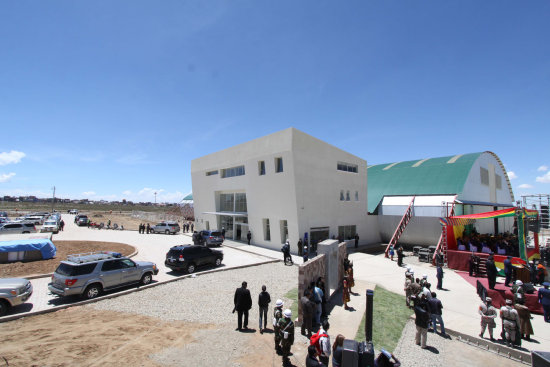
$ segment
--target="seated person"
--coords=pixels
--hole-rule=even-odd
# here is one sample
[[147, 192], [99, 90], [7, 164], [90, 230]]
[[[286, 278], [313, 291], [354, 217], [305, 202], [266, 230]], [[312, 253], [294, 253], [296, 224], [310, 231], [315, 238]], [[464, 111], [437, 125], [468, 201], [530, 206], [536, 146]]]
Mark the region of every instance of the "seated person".
[[481, 252], [483, 253], [487, 253], [488, 254], [492, 252], [491, 248], [484, 242], [482, 244], [482, 248]]
[[478, 252], [478, 250], [477, 246], [475, 246], [470, 240], [469, 245], [469, 251], [472, 252]]
[[457, 241], [457, 243], [458, 247], [457, 247], [459, 251], [466, 251], [466, 247], [460, 238]]

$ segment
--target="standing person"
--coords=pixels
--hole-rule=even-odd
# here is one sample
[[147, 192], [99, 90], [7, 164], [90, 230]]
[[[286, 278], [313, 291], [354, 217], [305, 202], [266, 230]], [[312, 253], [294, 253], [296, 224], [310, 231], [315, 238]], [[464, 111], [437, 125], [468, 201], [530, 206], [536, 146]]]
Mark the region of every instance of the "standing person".
[[359, 239], [359, 235], [356, 233], [354, 237], [354, 241], [355, 239], [354, 243], [356, 250], [358, 247]]
[[537, 269], [534, 260], [531, 260], [529, 263], [530, 281], [534, 287], [537, 283]]
[[191, 231], [192, 233], [194, 230], [194, 225], [193, 221], [190, 225]]
[[319, 287], [323, 293], [322, 297], [321, 301], [322, 300], [321, 304], [322, 312], [321, 317], [325, 317], [326, 315], [326, 296], [327, 292], [326, 291], [324, 279], [323, 277], [319, 277], [316, 283], [317, 287]]
[[311, 344], [308, 348], [308, 354], [306, 358], [306, 367], [328, 367], [323, 364], [317, 359], [317, 351], [315, 346]]
[[292, 321], [292, 313], [290, 309], [286, 309], [283, 313], [283, 318], [279, 319], [278, 325], [281, 341], [281, 348], [284, 364], [288, 363], [289, 359], [290, 351], [294, 341], [294, 325]]
[[539, 288], [538, 293], [538, 302], [542, 304], [544, 315], [544, 321], [548, 323], [549, 322], [550, 322], [550, 284], [549, 282], [546, 282], [542, 283], [543, 288]]
[[247, 239], [248, 245], [250, 245], [252, 236], [250, 230], [249, 230], [247, 234]]
[[287, 240], [281, 249], [284, 255], [284, 261], [285, 265], [289, 265], [287, 264], [293, 265], [292, 256], [291, 258], [290, 251], [290, 245], [288, 240]]
[[283, 316], [283, 308], [284, 304], [282, 300], [278, 299], [276, 302], [273, 314], [274, 339], [275, 346], [275, 350], [278, 354], [282, 354], [281, 346], [281, 342], [279, 330], [279, 321]]
[[519, 297], [517, 302], [514, 307], [518, 314], [519, 318], [519, 327], [522, 338], [529, 341], [530, 339], [530, 335], [534, 334], [531, 322], [531, 313], [528, 308], [528, 307], [524, 305], [524, 297]]
[[138, 227], [138, 233], [141, 234], [142, 233], [142, 229], [143, 223], [140, 223]]
[[512, 258], [511, 256], [507, 256], [507, 257], [504, 261], [505, 284], [506, 288], [510, 286], [509, 282], [510, 283], [512, 277], [513, 269], [511, 260]]
[[348, 285], [350, 294], [353, 294], [352, 289], [355, 286], [354, 279], [353, 262], [350, 262], [350, 265], [348, 269]]
[[492, 254], [491, 254], [486, 261], [485, 265], [486, 267], [487, 276], [489, 285], [489, 289], [495, 290], [496, 280], [496, 279], [498, 271], [494, 262], [494, 258]]
[[438, 265], [436, 269], [437, 285], [436, 289], [441, 290], [443, 289], [442, 285], [443, 277], [443, 269], [438, 262]]
[[322, 299], [324, 295], [322, 290], [318, 287], [314, 285], [313, 289], [314, 299], [316, 306], [315, 318], [316, 324], [321, 324], [322, 304]]
[[146, 228], [146, 233], [149, 234], [150, 234], [151, 228], [150, 229], [150, 225], [151, 224], [147, 223]]
[[327, 366], [329, 365], [329, 361], [331, 353], [330, 336], [328, 335], [328, 331], [330, 327], [328, 320], [324, 319], [318, 331], [319, 336], [319, 348], [320, 346], [319, 354], [319, 358], [322, 363]]
[[483, 338], [486, 327], [489, 333], [490, 339], [492, 341], [494, 341], [493, 335], [493, 331], [496, 326], [495, 320], [497, 316], [497, 310], [492, 305], [492, 299], [486, 296], [485, 303], [481, 303], [478, 311], [481, 316], [481, 333], [479, 334], [480, 338]]
[[222, 237], [225, 241], [225, 234], [226, 232], [225, 227], [222, 227], [222, 232], [221, 230], [222, 235]]
[[[262, 291], [259, 295], [258, 299], [259, 313], [259, 325], [260, 333], [263, 334], [263, 332], [266, 328], [267, 322], [267, 316], [269, 305], [270, 301], [271, 303], [270, 295], [266, 290], [266, 286], [262, 284]], [[263, 329], [262, 326], [262, 319], [263, 321]]]
[[350, 300], [350, 295], [348, 285], [348, 277], [346, 274], [343, 279], [343, 292], [342, 294], [343, 298], [342, 300], [344, 304], [345, 308], [345, 310], [348, 310], [349, 308], [347, 304]]
[[298, 256], [302, 256], [303, 254], [303, 244], [301, 239], [299, 239], [297, 244], [298, 250]]
[[390, 255], [390, 260], [393, 261], [394, 254], [395, 254], [394, 250], [394, 246], [392, 245], [390, 245], [389, 253]]
[[512, 300], [508, 299], [506, 301], [506, 305], [501, 307], [500, 312], [500, 317], [502, 318], [505, 337], [505, 341], [508, 347], [512, 347], [516, 342], [516, 333], [519, 326], [519, 316], [516, 310], [512, 306]]
[[537, 266], [537, 283], [541, 284], [545, 282], [547, 271], [544, 265], [543, 265], [540, 261]]
[[332, 347], [332, 366], [335, 367], [341, 367], [342, 363], [343, 345], [345, 338], [342, 334], [338, 334]]
[[307, 337], [310, 338], [312, 334], [312, 320], [315, 309], [315, 304], [312, 299], [311, 291], [308, 289], [306, 289], [300, 301], [302, 306], [302, 317], [301, 334], [306, 336], [306, 328], [307, 330]]
[[192, 235], [192, 239], [193, 243], [195, 246], [199, 245], [198, 234], [195, 230]]
[[406, 277], [405, 281], [404, 288], [406, 299], [406, 304], [410, 309], [410, 302], [412, 293], [412, 289], [410, 286], [414, 280], [413, 278], [414, 274], [407, 271], [405, 275]]
[[433, 328], [434, 333], [438, 333], [436, 327], [438, 321], [441, 328], [441, 336], [446, 337], [443, 319], [442, 318], [442, 309], [443, 307], [441, 301], [436, 297], [436, 293], [432, 291], [430, 300], [428, 300], [428, 305], [431, 316], [431, 320]]
[[65, 222], [62, 220], [60, 222], [60, 230], [63, 231], [64, 229]]
[[416, 318], [415, 322], [416, 326], [416, 335], [415, 340], [417, 345], [421, 345], [422, 350], [427, 348], [427, 336], [428, 328], [430, 321], [430, 316], [427, 304], [423, 298], [416, 304], [414, 309]]
[[400, 268], [401, 267], [403, 263], [403, 259], [404, 255], [403, 252], [403, 248], [400, 244], [397, 249], [397, 254], [398, 260], [397, 264]]
[[[242, 329], [247, 330], [248, 320], [248, 312], [252, 306], [252, 301], [251, 297], [250, 292], [247, 288], [247, 282], [243, 281], [241, 287], [236, 289], [234, 297], [234, 308], [233, 312], [236, 310], [238, 313], [238, 326], [237, 330], [241, 331]], [[242, 319], [244, 314], [244, 324]]]
[[307, 262], [309, 257], [308, 247], [306, 246], [304, 246], [302, 258], [303, 258], [303, 263]]

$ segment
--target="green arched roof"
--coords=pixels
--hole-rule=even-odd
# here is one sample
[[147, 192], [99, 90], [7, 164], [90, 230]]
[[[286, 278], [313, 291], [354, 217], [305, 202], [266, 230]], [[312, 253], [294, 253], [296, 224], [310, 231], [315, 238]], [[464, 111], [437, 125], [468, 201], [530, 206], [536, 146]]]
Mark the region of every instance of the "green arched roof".
[[183, 198], [183, 200], [187, 200], [189, 201], [193, 200], [193, 196], [192, 193]]
[[367, 178], [368, 186], [368, 211], [373, 213], [384, 196], [399, 195], [416, 195], [457, 194], [461, 193], [472, 166], [483, 152], [460, 155], [374, 165], [369, 166]]

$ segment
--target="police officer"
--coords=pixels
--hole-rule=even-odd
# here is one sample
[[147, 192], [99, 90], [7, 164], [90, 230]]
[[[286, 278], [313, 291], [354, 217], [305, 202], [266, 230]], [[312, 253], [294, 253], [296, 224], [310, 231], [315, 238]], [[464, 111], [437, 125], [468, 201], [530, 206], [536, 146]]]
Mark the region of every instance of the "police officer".
[[511, 347], [515, 344], [516, 340], [516, 332], [519, 325], [519, 316], [516, 310], [512, 306], [513, 302], [509, 299], [506, 300], [506, 305], [501, 307], [500, 312], [500, 317], [502, 318], [506, 344]]
[[486, 328], [488, 328], [489, 333], [491, 341], [494, 341], [493, 334], [493, 330], [496, 326], [495, 319], [497, 317], [497, 313], [496, 309], [492, 305], [492, 299], [486, 296], [485, 303], [481, 303], [479, 309], [479, 313], [481, 316], [481, 332], [479, 335], [482, 339]]
[[274, 339], [275, 345], [275, 349], [278, 354], [282, 354], [281, 344], [281, 340], [279, 330], [279, 322], [280, 320], [283, 316], [283, 308], [284, 302], [280, 299], [279, 298], [276, 302], [273, 314]]
[[294, 341], [294, 325], [292, 321], [292, 313], [290, 309], [286, 309], [283, 313], [284, 317], [279, 320], [278, 325], [279, 333], [281, 341], [281, 346], [283, 359], [284, 363], [288, 361], [288, 357], [290, 354], [291, 347]]

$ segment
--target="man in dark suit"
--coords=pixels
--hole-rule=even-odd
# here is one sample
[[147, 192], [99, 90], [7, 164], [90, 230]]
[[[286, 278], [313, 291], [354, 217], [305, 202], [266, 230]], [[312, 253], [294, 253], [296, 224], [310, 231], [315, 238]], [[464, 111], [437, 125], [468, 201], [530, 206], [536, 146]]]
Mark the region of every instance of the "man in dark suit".
[[495, 289], [496, 279], [498, 271], [494, 262], [494, 259], [492, 253], [488, 258], [485, 263], [487, 275], [490, 290], [491, 289]]
[[512, 278], [513, 270], [512, 262], [511, 261], [512, 257], [511, 256], [507, 256], [507, 260], [506, 258], [503, 263], [504, 263], [505, 282], [505, 286], [509, 287], [510, 286], [509, 284]]
[[[250, 310], [252, 306], [252, 301], [251, 297], [250, 292], [247, 288], [247, 282], [243, 280], [242, 287], [236, 289], [234, 297], [234, 304], [235, 306], [233, 312], [238, 311], [238, 326], [237, 330], [241, 331], [243, 328], [247, 331], [249, 309]], [[242, 318], [244, 314], [244, 326]]]

